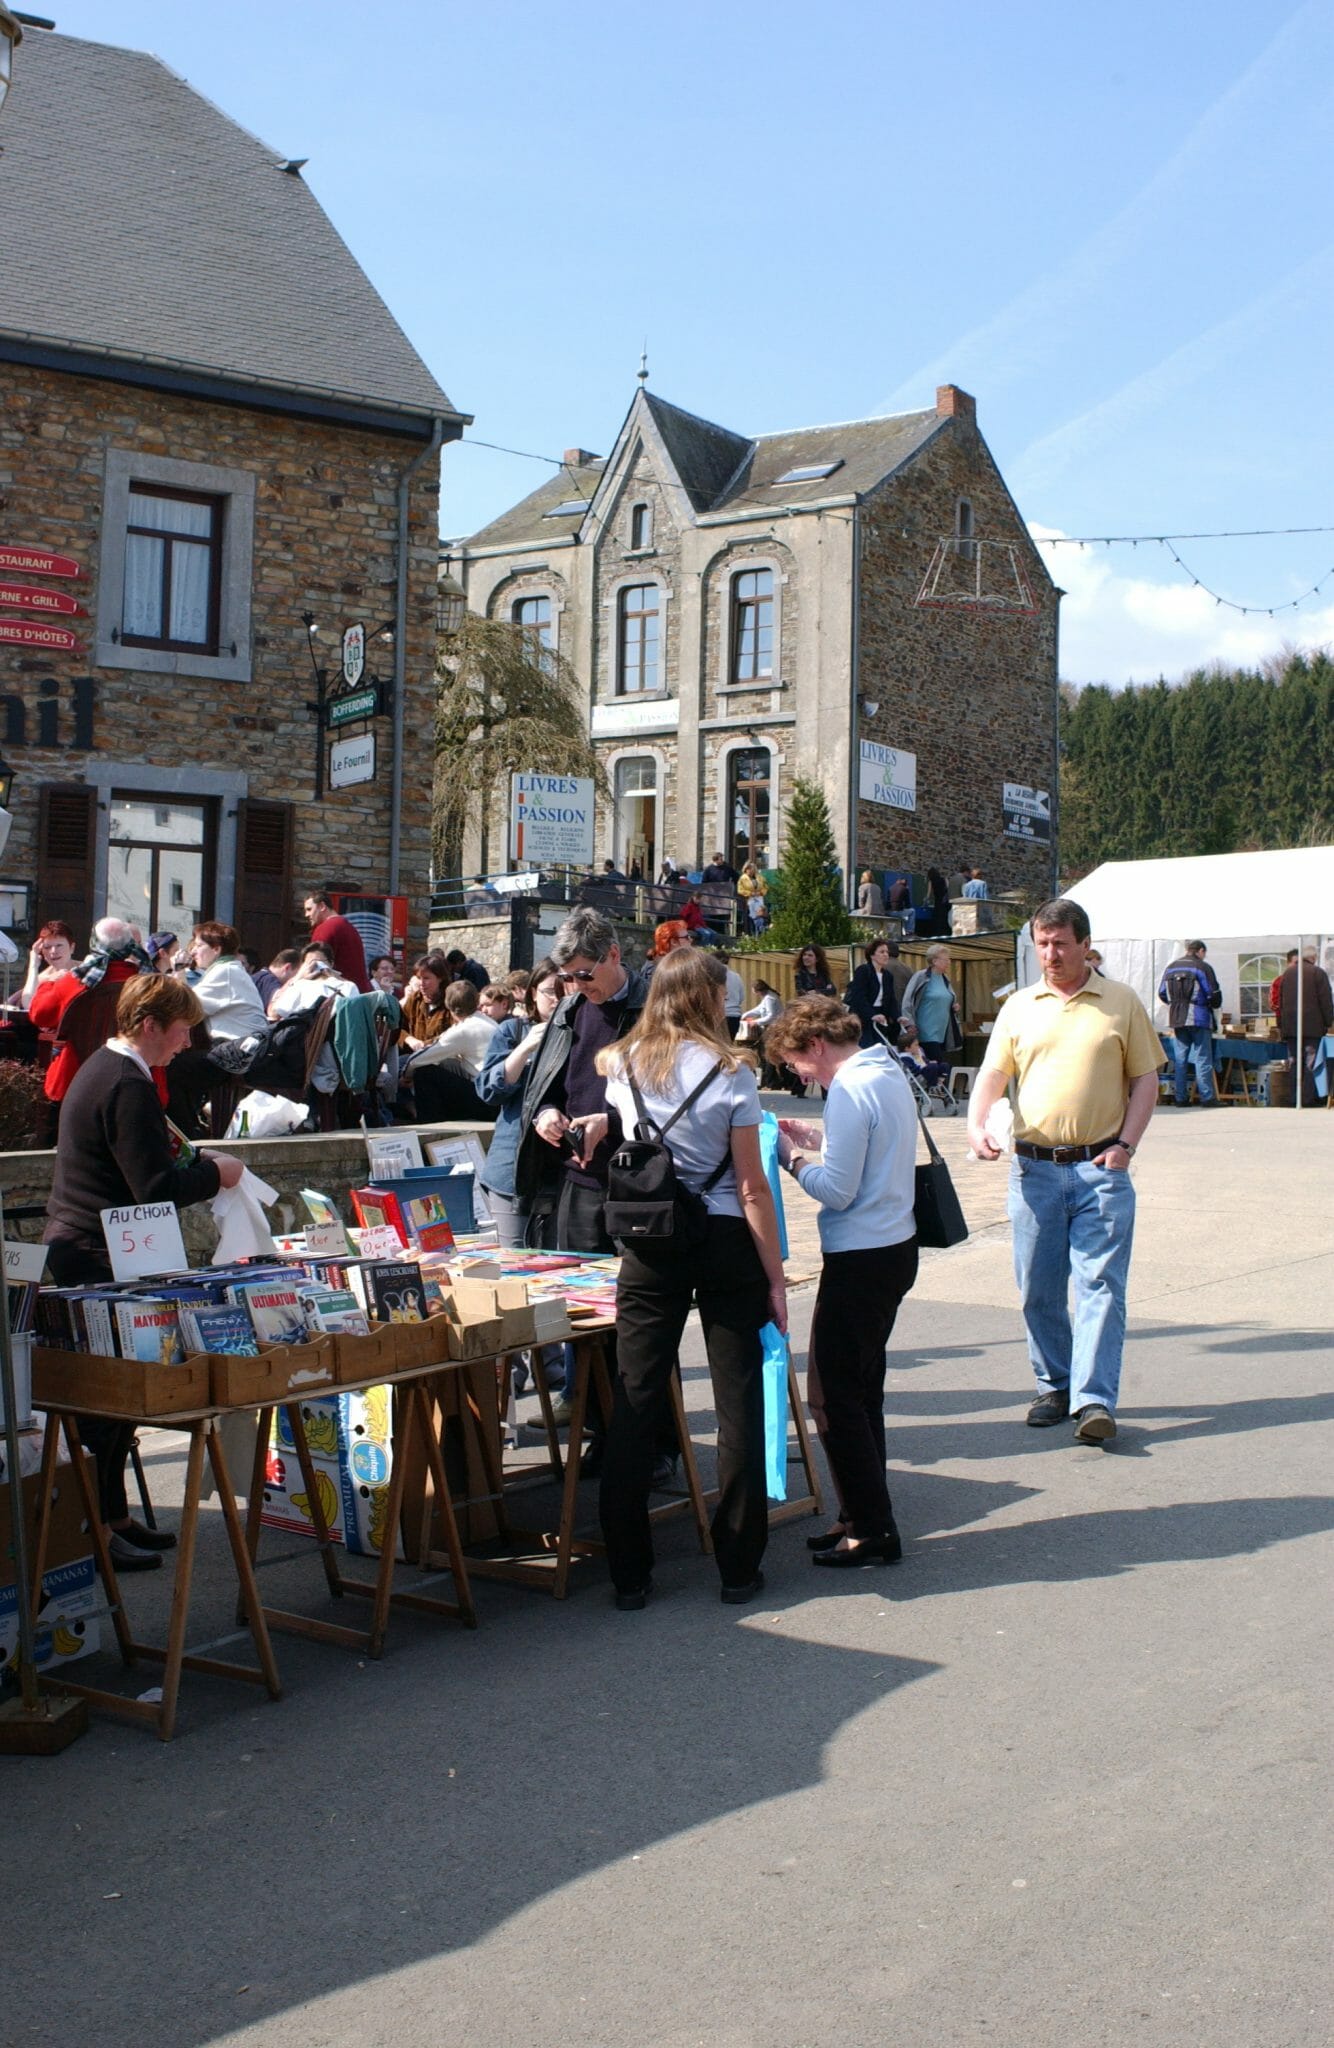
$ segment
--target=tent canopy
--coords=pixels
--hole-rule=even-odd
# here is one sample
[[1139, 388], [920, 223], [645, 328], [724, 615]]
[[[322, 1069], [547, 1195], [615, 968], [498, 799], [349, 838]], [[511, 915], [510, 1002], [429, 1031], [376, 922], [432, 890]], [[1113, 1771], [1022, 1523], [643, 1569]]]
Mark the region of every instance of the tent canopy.
[[1275, 933], [1315, 936], [1334, 928], [1334, 846], [1219, 855], [1105, 863], [1067, 892], [1089, 914], [1095, 945], [1107, 940], [1165, 940], [1177, 943], [1193, 937], [1220, 939]]

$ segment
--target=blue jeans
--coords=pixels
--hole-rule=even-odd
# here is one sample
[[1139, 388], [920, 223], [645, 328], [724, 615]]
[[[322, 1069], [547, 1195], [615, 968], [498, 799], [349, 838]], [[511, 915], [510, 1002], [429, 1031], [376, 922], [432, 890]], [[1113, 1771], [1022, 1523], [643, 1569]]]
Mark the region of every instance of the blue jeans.
[[1201, 1103], [1213, 1103], [1216, 1095], [1213, 1064], [1212, 1027], [1203, 1025], [1183, 1025], [1174, 1028], [1173, 1037], [1174, 1072], [1174, 1098], [1177, 1106], [1186, 1106], [1189, 1094], [1188, 1068], [1194, 1065], [1197, 1097]]
[[[1014, 1260], [1030, 1354], [1040, 1394], [1068, 1392], [1072, 1413], [1095, 1404], [1116, 1410], [1124, 1335], [1126, 1285], [1133, 1238], [1136, 1195], [1128, 1173], [1085, 1162], [1070, 1166], [1017, 1158], [1012, 1162], [1008, 1206], [1013, 1228]], [[1070, 1281], [1074, 1284], [1073, 1329], [1068, 1298]]]

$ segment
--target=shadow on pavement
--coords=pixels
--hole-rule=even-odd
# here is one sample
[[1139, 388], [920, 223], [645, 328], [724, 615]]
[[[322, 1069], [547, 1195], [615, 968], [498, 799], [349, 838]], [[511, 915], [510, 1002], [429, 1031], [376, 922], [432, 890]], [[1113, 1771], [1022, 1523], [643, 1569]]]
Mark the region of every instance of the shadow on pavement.
[[[1300, 1495], [1186, 1503], [1165, 1507], [1117, 1509], [980, 1530], [912, 1544], [908, 1571], [883, 1574], [896, 1601], [1011, 1584], [1078, 1581], [1115, 1576], [1147, 1564], [1214, 1559], [1254, 1552], [1334, 1527], [1334, 1500]], [[853, 1583], [863, 1575], [847, 1574]]]

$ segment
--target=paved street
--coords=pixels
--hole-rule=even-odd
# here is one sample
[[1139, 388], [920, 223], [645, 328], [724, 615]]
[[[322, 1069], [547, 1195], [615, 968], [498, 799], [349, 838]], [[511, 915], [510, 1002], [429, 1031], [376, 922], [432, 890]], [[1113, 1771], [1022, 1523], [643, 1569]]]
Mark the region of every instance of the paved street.
[[[65, 1758], [3, 1765], [7, 1900], [1, 2041], [101, 2048], [193, 2048], [193, 2044], [653, 2048], [1111, 2048], [1133, 2042], [1311, 2048], [1327, 2040], [1330, 1356], [1334, 1117], [1231, 1109], [1158, 1115], [1136, 1165], [1140, 1210], [1120, 1437], [1107, 1452], [1022, 1426], [1030, 1385], [1010, 1270], [1003, 1169], [964, 1162], [962, 1120], [936, 1124], [975, 1231], [967, 1246], [928, 1255], [895, 1337], [888, 1395], [893, 1495], [909, 1549], [901, 1566], [827, 1581], [809, 1568], [801, 1523], [774, 1533], [763, 1605], [727, 1610], [682, 1521], [663, 1535], [655, 1600], [643, 1615], [615, 1614], [598, 1565], [568, 1603], [485, 1583], [475, 1636], [403, 1618], [378, 1666], [341, 1650], [279, 1637], [285, 1701], [186, 1676], [179, 1738], [169, 1747], [103, 1719]], [[197, 1641], [229, 1625], [220, 1522], [210, 1511]], [[179, 1438], [154, 1436], [150, 1472], [161, 1501], [180, 1493]], [[708, 1432], [709, 1385], [696, 1338], [686, 1353], [688, 1399]], [[278, 1568], [269, 1589], [312, 1601], [306, 1564]], [[811, 1219], [793, 1215], [794, 1264], [813, 1266]], [[164, 1589], [138, 1584], [129, 1599], [150, 1615]], [[794, 1305], [799, 1347], [810, 1317], [809, 1288]]]

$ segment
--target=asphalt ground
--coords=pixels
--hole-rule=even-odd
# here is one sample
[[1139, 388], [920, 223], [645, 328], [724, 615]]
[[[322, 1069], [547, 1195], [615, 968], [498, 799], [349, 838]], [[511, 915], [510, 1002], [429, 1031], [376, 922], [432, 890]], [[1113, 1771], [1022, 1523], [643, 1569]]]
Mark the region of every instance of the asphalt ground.
[[[936, 1125], [974, 1229], [968, 1245], [928, 1255], [894, 1337], [887, 1395], [892, 1489], [908, 1548], [902, 1565], [834, 1577], [811, 1571], [801, 1522], [774, 1531], [761, 1603], [727, 1609], [684, 1520], [662, 1532], [655, 1599], [643, 1614], [617, 1615], [593, 1563], [568, 1600], [481, 1582], [479, 1631], [396, 1617], [383, 1661], [279, 1636], [283, 1701], [187, 1673], [172, 1745], [104, 1717], [62, 1758], [0, 1762], [5, 1912], [0, 1940], [0, 2041], [116, 2048], [210, 2043], [577, 2048], [946, 2048], [978, 2041], [1027, 2048], [1154, 2042], [1312, 2048], [1329, 2040], [1330, 1354], [1334, 1120], [1317, 1111], [1160, 1112], [1135, 1165], [1140, 1204], [1119, 1437], [1106, 1451], [1023, 1426], [1031, 1385], [1013, 1290], [1002, 1169], [963, 1162], [963, 1122]], [[224, 1536], [215, 1507], [206, 1512], [192, 1640], [231, 1627]], [[152, 1491], [169, 1521], [183, 1475], [180, 1437], [148, 1436]], [[313, 1551], [265, 1578], [266, 1597], [321, 1610]], [[697, 1434], [711, 1428], [708, 1376], [693, 1332], [682, 1357]], [[161, 1627], [167, 1573], [126, 1588], [136, 1626]], [[793, 1266], [806, 1259], [812, 1222], [792, 1197]], [[792, 1297], [798, 1353], [810, 1318], [810, 1289]]]

